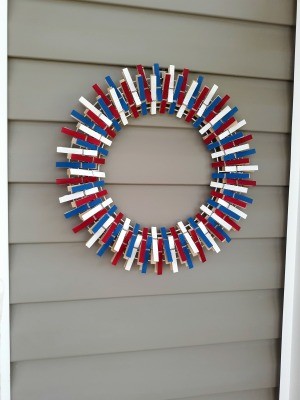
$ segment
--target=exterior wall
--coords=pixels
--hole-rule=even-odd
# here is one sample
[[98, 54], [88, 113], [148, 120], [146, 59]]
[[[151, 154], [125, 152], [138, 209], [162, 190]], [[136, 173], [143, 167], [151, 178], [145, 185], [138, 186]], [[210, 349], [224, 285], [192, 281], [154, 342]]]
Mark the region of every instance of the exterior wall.
[[[166, 4], [131, 0], [104, 2], [100, 1], [10, 0], [9, 5], [9, 104], [10, 257], [12, 400], [80, 400], [84, 399], [137, 400], [236, 400], [275, 400], [277, 396], [283, 277], [289, 160], [294, 21], [294, 1], [270, 3], [266, 0], [250, 2], [231, 0], [225, 7], [223, 2], [190, 1], [184, 8], [181, 0]], [[64, 220], [58, 198], [65, 191], [52, 183], [59, 174], [55, 169], [56, 146], [65, 142], [59, 135], [60, 127], [71, 123], [69, 113], [81, 95], [92, 96], [91, 86], [96, 82], [103, 84], [107, 73], [120, 80], [120, 67], [140, 63], [150, 67], [154, 61], [164, 66], [173, 63], [177, 68], [190, 67], [194, 74], [203, 73], [206, 82], [218, 84], [222, 93], [228, 92], [247, 122], [247, 129], [254, 134], [253, 146], [257, 149], [256, 163], [261, 167], [257, 176], [258, 186], [251, 191], [255, 202], [241, 231], [230, 245], [222, 246], [221, 255], [210, 255], [206, 265], [197, 264], [194, 271], [181, 270], [175, 277], [166, 270], [161, 278], [149, 273], [143, 278], [136, 270], [129, 273], [110, 266], [110, 254], [101, 259], [84, 246], [88, 233], [74, 235], [71, 231], [74, 222]], [[107, 164], [109, 191], [128, 215], [146, 224], [171, 223], [188, 215], [208, 193], [209, 159], [195, 132], [178, 119], [156, 116], [138, 120], [115, 141]], [[153, 138], [159, 142], [159, 148], [153, 145]]]

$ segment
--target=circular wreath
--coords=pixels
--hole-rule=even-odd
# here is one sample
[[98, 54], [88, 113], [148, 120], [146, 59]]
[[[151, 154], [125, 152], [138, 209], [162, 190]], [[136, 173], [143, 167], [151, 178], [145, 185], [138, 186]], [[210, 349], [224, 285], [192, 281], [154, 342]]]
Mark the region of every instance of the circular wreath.
[[[57, 179], [55, 183], [67, 185], [69, 193], [59, 198], [60, 203], [70, 202], [73, 208], [65, 213], [66, 218], [79, 215], [81, 222], [72, 229], [76, 233], [87, 227], [91, 235], [85, 246], [90, 247], [95, 243], [100, 244], [97, 254], [101, 257], [109, 247], [113, 253], [112, 264], [116, 265], [122, 257], [125, 261], [125, 270], [130, 270], [135, 261], [139, 266], [142, 273], [146, 273], [151, 263], [156, 273], [162, 275], [164, 264], [169, 264], [174, 273], [178, 271], [178, 261], [189, 268], [193, 268], [192, 256], [198, 256], [202, 262], [206, 261], [205, 250], [221, 251], [217, 242], [231, 242], [228, 232], [232, 230], [239, 231], [241, 227], [235, 222], [247, 216], [243, 209], [253, 201], [246, 194], [249, 186], [255, 186], [256, 182], [250, 179], [250, 173], [258, 169], [257, 165], [250, 165], [250, 156], [255, 153], [255, 149], [250, 149], [249, 142], [253, 136], [244, 134], [239, 130], [246, 124], [245, 120], [237, 121], [234, 115], [239, 109], [226, 105], [230, 96], [215, 96], [218, 86], [214, 84], [211, 88], [204, 86], [202, 76], [188, 84], [189, 69], [185, 69], [175, 77], [175, 67], [171, 64], [167, 70], [161, 70], [158, 64], [154, 64], [152, 73], [148, 78], [142, 65], [138, 65], [136, 77], [134, 81], [127, 67], [122, 70], [124, 77], [117, 86], [109, 75], [105, 78], [109, 88], [103, 91], [97, 83], [93, 87], [96, 93], [96, 102], [92, 104], [82, 96], [79, 101], [86, 109], [82, 115], [74, 109], [70, 115], [78, 122], [75, 130], [63, 127], [61, 132], [72, 137], [70, 148], [58, 147], [56, 152], [67, 154], [67, 161], [56, 163], [57, 168], [67, 168], [68, 178]], [[168, 113], [191, 123], [199, 132], [207, 149], [211, 152], [213, 173], [210, 185], [212, 194], [205, 204], [201, 205], [198, 213], [168, 229], [164, 227], [141, 227], [139, 223], [134, 224], [120, 212], [105, 188], [105, 173], [103, 169], [108, 150], [118, 133], [128, 122], [129, 117], [137, 118], [150, 113], [151, 115]]]

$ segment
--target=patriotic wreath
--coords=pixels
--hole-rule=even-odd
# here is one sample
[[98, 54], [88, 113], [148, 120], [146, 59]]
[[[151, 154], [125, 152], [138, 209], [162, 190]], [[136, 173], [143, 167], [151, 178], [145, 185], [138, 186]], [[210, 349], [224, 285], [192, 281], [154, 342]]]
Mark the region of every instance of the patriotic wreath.
[[[55, 163], [57, 168], [67, 168], [68, 177], [64, 179], [57, 179], [56, 184], [66, 184], [69, 193], [59, 198], [60, 203], [70, 202], [73, 208], [65, 213], [66, 219], [78, 215], [82, 221], [72, 229], [76, 233], [87, 227], [91, 235], [85, 246], [89, 248], [96, 243], [100, 246], [96, 253], [101, 257], [109, 247], [113, 253], [112, 264], [116, 265], [122, 257], [125, 262], [125, 270], [130, 270], [135, 261], [142, 273], [146, 273], [152, 263], [157, 274], [162, 275], [164, 265], [168, 264], [174, 273], [178, 271], [179, 262], [189, 268], [193, 268], [192, 256], [198, 256], [202, 262], [206, 261], [205, 250], [221, 251], [217, 241], [231, 242], [228, 232], [232, 230], [239, 231], [240, 227], [236, 221], [248, 217], [243, 210], [253, 200], [246, 196], [249, 187], [257, 185], [255, 181], [250, 179], [250, 173], [258, 169], [258, 165], [250, 165], [250, 156], [255, 153], [255, 149], [250, 149], [249, 142], [253, 135], [245, 135], [239, 130], [246, 124], [245, 120], [237, 121], [234, 116], [239, 109], [226, 105], [230, 96], [215, 96], [218, 86], [214, 84], [211, 88], [204, 86], [202, 76], [188, 84], [189, 69], [185, 69], [175, 77], [175, 67], [171, 64], [167, 70], [161, 70], [158, 64], [154, 64], [152, 73], [148, 78], [142, 65], [136, 66], [137, 74], [134, 81], [127, 67], [122, 70], [124, 77], [117, 86], [110, 76], [105, 77], [108, 87], [103, 91], [97, 83], [93, 87], [96, 93], [96, 102], [91, 103], [83, 97], [78, 100], [85, 108], [83, 115], [73, 109], [71, 115], [77, 122], [76, 131], [63, 126], [61, 132], [72, 137], [71, 147], [58, 147], [56, 152], [67, 154], [67, 161]], [[112, 141], [121, 129], [128, 124], [129, 117], [137, 118], [150, 113], [151, 115], [168, 113], [184, 119], [198, 130], [212, 157], [212, 165], [211, 196], [206, 203], [201, 205], [198, 213], [168, 229], [164, 227], [141, 227], [139, 223], [134, 224], [120, 212], [104, 188], [105, 173], [103, 169]]]

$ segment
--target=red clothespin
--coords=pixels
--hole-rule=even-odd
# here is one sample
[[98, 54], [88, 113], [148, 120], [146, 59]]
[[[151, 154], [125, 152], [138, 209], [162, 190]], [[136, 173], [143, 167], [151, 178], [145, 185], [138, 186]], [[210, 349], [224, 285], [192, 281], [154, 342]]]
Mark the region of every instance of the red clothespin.
[[61, 129], [61, 133], [63, 133], [67, 135], [81, 140], [85, 140], [86, 135], [77, 131], [75, 131], [66, 127], [62, 127]]
[[76, 207], [78, 207], [80, 206], [96, 199], [99, 198], [106, 196], [108, 192], [106, 191], [108, 190], [102, 190], [97, 193], [89, 195], [80, 199], [76, 200], [73, 202]]
[[116, 108], [111, 102], [109, 98], [107, 96], [97, 84], [95, 84], [94, 83], [93, 88], [98, 95], [98, 96], [102, 98], [104, 102], [107, 106], [111, 112], [113, 116], [117, 119], [121, 118]]
[[122, 80], [120, 81], [123, 92], [126, 98], [130, 109], [134, 118], [138, 118], [139, 116], [138, 110], [136, 105], [135, 104], [134, 99], [132, 93], [129, 88], [127, 82], [124, 80]]
[[240, 230], [240, 226], [228, 216], [220, 210], [216, 208], [215, 213], [216, 214], [230, 225], [235, 231], [239, 231]]
[[137, 65], [136, 68], [138, 72], [138, 74], [142, 76], [143, 81], [144, 85], [145, 95], [147, 103], [151, 103], [152, 100], [151, 93], [148, 83], [147, 78], [144, 69], [145, 68], [141, 65]]
[[203, 248], [200, 243], [198, 237], [196, 233], [193, 229], [190, 229], [189, 232], [197, 247], [199, 254], [198, 252], [199, 259], [203, 262], [207, 261], [206, 260], [206, 257]]
[[215, 131], [216, 134], [218, 135], [224, 131], [229, 127], [235, 122], [236, 122], [235, 118], [233, 117], [230, 118], [217, 129]]
[[72, 228], [73, 232], [76, 233], [80, 231], [86, 227], [90, 225], [95, 223], [97, 219], [101, 218], [107, 211], [106, 209], [102, 209], [97, 213], [89, 218], [82, 222], [78, 225]]
[[110, 237], [117, 226], [119, 222], [120, 222], [124, 215], [121, 212], [117, 214], [114, 220], [114, 221], [107, 230], [101, 239], [101, 242], [105, 244]]
[[215, 112], [218, 113], [220, 112], [223, 107], [227, 102], [230, 98], [230, 96], [226, 94], [222, 99], [217, 105], [214, 109]]
[[171, 74], [167, 73], [164, 77], [162, 95], [162, 100], [159, 112], [162, 114], [165, 113], [168, 100], [169, 86], [170, 84]]
[[187, 121], [185, 122], [190, 122], [195, 115], [199, 108], [201, 104], [207, 95], [209, 91], [209, 87], [205, 86], [204, 86], [202, 90], [199, 94], [192, 108], [187, 115], [185, 119]]
[[96, 115], [91, 111], [89, 110], [86, 115], [93, 121], [98, 125], [112, 138], [114, 138], [116, 135], [115, 131], [109, 127]]
[[204, 138], [203, 139], [203, 140], [206, 145], [210, 144], [217, 136], [218, 135], [214, 132], [211, 133], [207, 136]]
[[100, 157], [87, 156], [83, 155], [71, 154], [70, 156], [70, 160], [80, 161], [81, 162], [94, 163], [102, 165], [106, 164], [105, 163], [105, 159]]
[[138, 264], [143, 264], [145, 256], [146, 246], [146, 242], [148, 234], [149, 229], [147, 228], [143, 228], [142, 233], [142, 241], [140, 245], [140, 248], [138, 256]]
[[243, 208], [245, 208], [247, 207], [247, 203], [241, 200], [237, 199], [236, 199], [233, 197], [228, 196], [223, 194], [224, 193], [218, 192], [213, 190], [212, 192], [211, 190], [211, 195], [218, 198], [223, 199], [228, 202], [239, 206]]
[[178, 106], [181, 106], [183, 102], [186, 92], [187, 80], [188, 82], [189, 69], [185, 68], [184, 68], [182, 73], [183, 77], [183, 81], [182, 84], [178, 98], [177, 103]]
[[180, 259], [182, 263], [187, 261], [186, 257], [185, 255], [177, 233], [175, 227], [170, 227], [169, 230], [172, 235], [174, 238], [175, 245]]
[[198, 221], [203, 223], [209, 231], [215, 235], [220, 241], [224, 242], [227, 239], [217, 230], [216, 230], [214, 226], [208, 222], [206, 218], [199, 213], [197, 213], [195, 217]]
[[93, 182], [95, 182], [99, 179], [96, 177], [73, 177], [71, 178], [60, 178], [56, 179], [56, 184], [70, 184], [74, 185], [79, 184]]
[[159, 238], [158, 241], [158, 248], [159, 260], [156, 264], [156, 271], [157, 275], [162, 275], [163, 271], [163, 242], [162, 238]]

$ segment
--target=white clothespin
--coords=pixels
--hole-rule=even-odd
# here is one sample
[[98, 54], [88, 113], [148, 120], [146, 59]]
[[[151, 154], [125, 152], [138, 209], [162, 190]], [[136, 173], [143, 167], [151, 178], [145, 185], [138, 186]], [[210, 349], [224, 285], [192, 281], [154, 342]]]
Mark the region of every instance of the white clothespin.
[[125, 237], [127, 233], [130, 226], [130, 224], [131, 220], [128, 218], [126, 218], [121, 231], [117, 239], [117, 240], [114, 245], [113, 249], [115, 252], [119, 251], [120, 248], [123, 243]]
[[237, 192], [247, 193], [248, 192], [248, 188], [246, 187], [234, 185], [226, 184], [224, 184], [220, 182], [211, 181], [210, 184], [211, 188], [212, 187], [218, 188], [223, 189], [221, 188], [231, 190]]
[[181, 118], [184, 113], [189, 102], [198, 84], [198, 82], [196, 81], [192, 81], [192, 83], [187, 92], [184, 98], [183, 103], [179, 109], [176, 115], [179, 118]]
[[113, 88], [109, 88], [108, 90], [110, 94], [112, 100], [116, 107], [118, 112], [119, 112], [123, 125], [127, 125], [128, 123], [128, 121], [119, 99], [117, 95], [116, 90]]
[[152, 263], [160, 262], [159, 261], [159, 256], [158, 245], [157, 232], [157, 228], [155, 227], [151, 227], [152, 245], [152, 255], [151, 259]]
[[225, 155], [231, 154], [234, 153], [246, 150], [250, 148], [249, 144], [243, 144], [243, 145], [231, 147], [231, 148], [225, 150]]
[[96, 187], [83, 191], [77, 192], [72, 193], [68, 195], [65, 195], [59, 198], [59, 202], [62, 203], [69, 201], [75, 200], [81, 197], [97, 193], [100, 190]]
[[78, 129], [92, 137], [96, 139], [101, 141], [103, 143], [111, 147], [112, 141], [108, 139], [104, 136], [95, 131], [88, 127], [82, 124], [79, 124], [78, 127]]
[[212, 88], [210, 90], [202, 104], [199, 109], [197, 113], [197, 116], [200, 117], [202, 116], [205, 110], [209, 104], [212, 98], [216, 92], [218, 88], [218, 86], [214, 84]]
[[215, 124], [227, 114], [231, 109], [229, 106], [226, 106], [223, 110], [218, 113], [212, 120], [199, 130], [199, 132], [202, 136], [205, 133]]
[[107, 117], [98, 109], [93, 105], [86, 99], [82, 96], [79, 98], [79, 102], [96, 115], [106, 124], [109, 126], [113, 125], [112, 124], [112, 121]]
[[212, 160], [213, 159], [220, 157], [225, 155], [224, 151], [216, 151], [218, 152], [211, 153]]
[[242, 172], [242, 171], [244, 172], [248, 172], [257, 171], [258, 169], [258, 165], [247, 165], [243, 166], [237, 166], [237, 171]]
[[183, 234], [193, 254], [198, 254], [199, 252], [198, 248], [197, 247], [182, 221], [179, 221], [177, 224], [179, 228]]
[[170, 80], [168, 94], [168, 102], [171, 103], [173, 102], [174, 90], [174, 85], [175, 71], [175, 67], [174, 65], [170, 65], [168, 69], [168, 73], [170, 74]]
[[245, 125], [246, 125], [246, 120], [243, 120], [235, 124], [228, 129], [223, 132], [219, 135], [219, 137], [221, 140], [229, 135], [233, 133]]
[[229, 231], [232, 229], [231, 225], [229, 224], [216, 214], [212, 212], [209, 208], [204, 205], [201, 205], [200, 209], [212, 218], [226, 229]]
[[226, 200], [221, 199], [217, 199], [217, 202], [221, 205], [227, 208], [244, 219], [248, 218], [247, 217], [247, 214], [240, 210], [234, 206], [225, 201]]
[[226, 189], [234, 191], [243, 193], [247, 193], [248, 192], [248, 188], [246, 187], [234, 185], [226, 184], [224, 184], [223, 188]]
[[178, 265], [176, 255], [175, 244], [173, 236], [169, 235], [167, 236], [171, 253], [172, 259], [171, 266], [173, 273], [177, 273], [178, 271]]
[[201, 221], [200, 223], [199, 221], [198, 226], [201, 230], [203, 233], [207, 238], [212, 245], [212, 246], [216, 253], [220, 252], [220, 248], [219, 247], [205, 226]]
[[71, 168], [68, 170], [70, 175], [85, 176], [94, 177], [98, 177], [100, 178], [105, 177], [105, 172], [101, 171], [84, 169], [76, 168]]
[[150, 75], [150, 80], [151, 96], [152, 100], [151, 105], [150, 112], [152, 115], [156, 114], [157, 94], [156, 89], [156, 75]]
[[57, 147], [57, 151], [58, 153], [67, 154], [73, 154], [84, 155], [93, 156], [97, 156], [98, 154], [97, 150], [88, 150], [79, 148], [75, 148], [71, 147], [72, 148], [62, 147]]
[[108, 199], [107, 199], [101, 203], [81, 214], [81, 217], [84, 222], [86, 220], [97, 213], [98, 212], [112, 203], [114, 201], [110, 198]]
[[111, 225], [114, 220], [115, 219], [111, 216], [110, 216], [100, 229], [86, 242], [86, 246], [89, 248], [98, 240], [110, 225]]
[[135, 86], [129, 71], [128, 68], [124, 68], [122, 71], [125, 79], [132, 94], [136, 106], [140, 106], [141, 105], [141, 101], [137, 92], [137, 90]]

